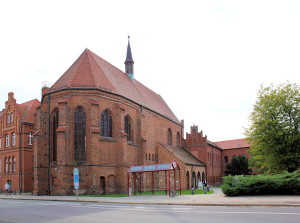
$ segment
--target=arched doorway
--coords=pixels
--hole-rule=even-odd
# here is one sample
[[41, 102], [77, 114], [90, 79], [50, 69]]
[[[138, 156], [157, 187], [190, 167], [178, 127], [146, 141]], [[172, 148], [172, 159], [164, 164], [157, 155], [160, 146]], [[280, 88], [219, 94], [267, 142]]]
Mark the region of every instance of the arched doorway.
[[204, 183], [206, 179], [205, 178], [205, 173], [203, 171], [202, 176], [202, 182]]
[[194, 171], [192, 174], [192, 187], [195, 188], [196, 188], [196, 176]]
[[199, 187], [199, 183], [201, 180], [200, 172], [198, 172], [197, 177], [197, 183], [198, 185], [197, 186]]

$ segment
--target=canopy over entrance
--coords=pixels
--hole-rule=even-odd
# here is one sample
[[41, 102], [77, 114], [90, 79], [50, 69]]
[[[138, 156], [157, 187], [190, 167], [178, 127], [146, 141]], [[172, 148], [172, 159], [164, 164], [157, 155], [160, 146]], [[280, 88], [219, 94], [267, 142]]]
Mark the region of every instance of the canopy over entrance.
[[[139, 181], [140, 185], [140, 195], [142, 192], [142, 185], [141, 174], [144, 173], [152, 173], [152, 192], [154, 196], [154, 172], [164, 171], [165, 173], [165, 186], [164, 190], [165, 190], [167, 195], [167, 191], [169, 188], [169, 195], [170, 197], [171, 183], [171, 170], [173, 173], [173, 178], [172, 182], [174, 182], [174, 189], [176, 192], [176, 170], [178, 170], [179, 174], [179, 184], [180, 196], [181, 194], [181, 186], [180, 167], [176, 162], [175, 159], [172, 163], [162, 164], [147, 165], [141, 166], [136, 166], [133, 164], [129, 169], [127, 174], [128, 188], [128, 197], [129, 195], [129, 191], [130, 185], [129, 178], [129, 174], [133, 174], [133, 176], [134, 196], [136, 193], [136, 174], [140, 175]], [[169, 179], [169, 184], [167, 181], [167, 174]]]

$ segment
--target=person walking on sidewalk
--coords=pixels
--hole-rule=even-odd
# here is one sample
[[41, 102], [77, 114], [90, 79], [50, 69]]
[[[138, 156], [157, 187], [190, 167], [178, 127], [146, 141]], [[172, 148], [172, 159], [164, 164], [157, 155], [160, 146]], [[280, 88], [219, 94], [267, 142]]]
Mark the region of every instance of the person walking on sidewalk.
[[6, 182], [5, 187], [5, 189], [7, 193], [7, 195], [11, 193], [9, 193], [10, 188], [9, 184], [7, 183], [9, 182]]

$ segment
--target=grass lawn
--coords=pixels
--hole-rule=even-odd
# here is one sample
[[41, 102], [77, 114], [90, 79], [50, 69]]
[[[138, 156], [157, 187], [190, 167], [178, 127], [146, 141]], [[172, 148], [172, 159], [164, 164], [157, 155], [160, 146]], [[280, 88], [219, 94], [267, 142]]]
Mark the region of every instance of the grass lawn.
[[[99, 195], [80, 195], [78, 196], [87, 197], [126, 197], [128, 196], [127, 192], [126, 194], [117, 194]], [[192, 191], [190, 190], [181, 190], [181, 194], [184, 195], [192, 195]], [[155, 191], [154, 195], [164, 195], [166, 194], [165, 191]], [[204, 194], [204, 190], [202, 189], [198, 190], [198, 189], [194, 191], [194, 194]], [[148, 192], [142, 192], [141, 196], [142, 195], [153, 195], [151, 191], [146, 191]], [[215, 192], [212, 190], [208, 191], [210, 192], [206, 192], [206, 194], [212, 194]], [[177, 190], [176, 195], [180, 195], [179, 190]], [[140, 195], [139, 191], [138, 193], [137, 191], [136, 195]]]

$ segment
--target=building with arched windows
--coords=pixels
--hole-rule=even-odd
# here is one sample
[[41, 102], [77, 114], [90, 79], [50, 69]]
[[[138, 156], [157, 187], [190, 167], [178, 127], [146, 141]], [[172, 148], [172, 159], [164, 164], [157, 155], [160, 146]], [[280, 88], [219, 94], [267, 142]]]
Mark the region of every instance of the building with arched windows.
[[[205, 172], [205, 164], [193, 156], [186, 150], [181, 147], [181, 141], [183, 129], [183, 125], [160, 96], [136, 80], [134, 76], [133, 62], [129, 41], [128, 42], [127, 55], [125, 63], [126, 74], [92, 52], [87, 48], [67, 71], [49, 88], [43, 88], [41, 104], [37, 110], [37, 117], [34, 147], [34, 194], [74, 194], [73, 179], [73, 169], [78, 167], [80, 183], [80, 193], [97, 194], [125, 192], [127, 188], [127, 171], [133, 164], [140, 165], [155, 164], [159, 162], [169, 163], [176, 159], [184, 172], [188, 171], [192, 174]], [[192, 177], [188, 183], [186, 176], [182, 174], [183, 189], [192, 184]]]
[[[67, 195], [74, 194], [73, 172], [74, 168], [78, 168], [80, 182], [79, 193], [90, 194], [118, 193], [127, 191], [127, 172], [132, 165], [140, 166], [161, 163], [171, 163], [175, 160], [180, 167], [182, 188], [187, 189], [198, 186], [199, 181], [206, 181], [210, 184], [215, 184], [221, 182], [227, 157], [238, 150], [243, 153], [250, 147], [244, 142], [242, 147], [234, 148], [235, 141], [230, 148], [225, 146], [226, 142], [213, 143], [202, 136], [202, 131], [198, 133], [198, 127], [193, 126], [190, 133], [183, 140], [184, 122], [178, 120], [172, 111], [160, 96], [135, 79], [134, 74], [134, 65], [129, 40], [125, 64], [125, 73], [112, 65], [88, 49], [86, 49], [64, 74], [51, 86], [43, 86], [41, 104], [37, 99], [21, 104], [17, 104], [13, 94], [9, 92], [9, 97], [4, 109], [0, 112], [0, 188], [4, 188], [5, 182], [10, 182], [14, 190], [31, 191], [37, 195]], [[150, 189], [149, 180], [144, 177], [138, 182], [143, 182], [143, 187]], [[161, 186], [157, 174], [156, 187]]]
[[33, 147], [32, 142], [34, 130], [34, 114], [40, 103], [37, 99], [20, 104], [17, 103], [12, 92], [8, 94], [8, 99], [5, 103], [5, 108], [0, 113], [0, 188], [4, 189], [5, 182], [9, 182], [12, 190], [30, 192], [33, 190], [33, 173], [32, 169], [33, 159], [32, 160], [33, 152]]

